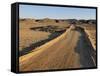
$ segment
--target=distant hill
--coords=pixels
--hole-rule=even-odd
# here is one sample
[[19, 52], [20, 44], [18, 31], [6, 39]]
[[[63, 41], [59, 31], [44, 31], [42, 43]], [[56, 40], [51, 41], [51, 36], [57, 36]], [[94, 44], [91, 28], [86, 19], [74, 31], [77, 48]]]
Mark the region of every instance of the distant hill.
[[70, 25], [71, 24], [75, 24], [80, 25], [87, 24], [92, 25], [90, 24], [95, 25], [96, 24], [96, 20], [91, 19], [89, 20], [79, 19], [81, 20], [73, 19], [52, 19], [48, 18], [40, 19], [31, 19], [28, 18], [24, 19], [20, 19], [20, 22], [23, 23], [27, 24], [31, 26], [34, 24], [34, 26], [46, 26], [50, 25], [53, 26], [51, 25], [55, 26], [53, 25], [58, 26], [62, 26], [66, 27]]

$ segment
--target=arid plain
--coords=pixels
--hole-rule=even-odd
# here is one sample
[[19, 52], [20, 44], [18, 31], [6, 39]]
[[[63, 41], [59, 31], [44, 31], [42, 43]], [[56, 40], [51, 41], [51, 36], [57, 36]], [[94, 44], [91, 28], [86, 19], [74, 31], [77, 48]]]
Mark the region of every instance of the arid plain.
[[19, 22], [19, 70], [22, 71], [32, 71], [45, 70], [64, 69], [85, 68], [89, 68], [96, 67], [96, 25], [95, 20], [83, 20], [65, 19], [66, 20], [60, 19], [52, 19], [46, 18], [44, 19], [20, 19]]

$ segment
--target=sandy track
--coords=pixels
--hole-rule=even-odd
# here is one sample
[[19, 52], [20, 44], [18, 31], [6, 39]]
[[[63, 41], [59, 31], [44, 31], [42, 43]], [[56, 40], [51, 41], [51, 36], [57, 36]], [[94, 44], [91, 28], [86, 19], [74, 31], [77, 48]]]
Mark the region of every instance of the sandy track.
[[[67, 31], [55, 39], [54, 39], [47, 43], [43, 45], [36, 49], [35, 49], [36, 51], [20, 57], [19, 62], [20, 66], [19, 64], [19, 70], [22, 71], [29, 71], [42, 70], [57, 69], [61, 69], [76, 68], [80, 68], [86, 66], [84, 65], [88, 65], [85, 67], [91, 67], [91, 66], [93, 67], [94, 65], [90, 55], [88, 54], [91, 53], [87, 51], [89, 50], [86, 50], [87, 52], [84, 53], [85, 50], [81, 50], [85, 47], [87, 46], [83, 44], [84, 39], [84, 35], [81, 34], [84, 34], [79, 31], [75, 30], [71, 30], [71, 29], [70, 27]], [[87, 56], [88, 57], [86, 61], [85, 60], [86, 57], [84, 56]], [[86, 54], [86, 55], [82, 55], [82, 53]], [[80, 37], [82, 37], [83, 35], [83, 38]], [[81, 43], [80, 41], [81, 39]], [[78, 50], [77, 48], [78, 46]]]

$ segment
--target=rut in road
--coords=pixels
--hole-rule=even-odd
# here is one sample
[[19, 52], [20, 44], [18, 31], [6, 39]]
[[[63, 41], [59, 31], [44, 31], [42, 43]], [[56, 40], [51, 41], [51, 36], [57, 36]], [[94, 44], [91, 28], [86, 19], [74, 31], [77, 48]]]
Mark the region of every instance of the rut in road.
[[75, 51], [80, 55], [80, 57], [79, 55], [80, 59], [81, 68], [91, 68], [96, 66], [96, 57], [94, 57], [95, 62], [94, 60], [93, 62], [93, 58], [91, 57], [93, 57], [95, 53], [94, 54], [95, 51], [87, 35], [84, 31], [84, 29], [80, 28], [76, 31], [78, 31], [82, 34], [81, 35], [78, 41], [77, 46]]
[[[35, 52], [30, 53], [26, 55], [20, 57], [19, 60], [19, 70], [22, 71], [30, 71], [43, 70], [62, 69], [66, 69], [75, 68], [90, 67], [94, 67], [93, 60], [92, 61], [90, 54], [91, 56], [91, 50], [92, 48], [90, 49], [91, 46], [89, 46], [86, 40], [84, 33], [78, 29], [76, 30], [71, 30], [71, 29], [70, 27], [67, 31], [58, 37], [43, 45], [36, 49], [35, 48]], [[83, 44], [86, 43], [87, 43], [87, 45]], [[87, 48], [88, 47], [90, 48]]]

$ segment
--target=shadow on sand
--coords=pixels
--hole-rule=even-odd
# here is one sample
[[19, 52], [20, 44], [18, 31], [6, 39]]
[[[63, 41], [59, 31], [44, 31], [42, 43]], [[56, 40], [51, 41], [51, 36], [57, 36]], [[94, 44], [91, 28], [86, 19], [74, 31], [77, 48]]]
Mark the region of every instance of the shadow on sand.
[[49, 35], [48, 39], [42, 40], [33, 44], [32, 44], [28, 47], [24, 48], [19, 52], [19, 56], [22, 56], [31, 52], [32, 52], [32, 50], [40, 46], [53, 39], [57, 37], [63, 33], [64, 32], [66, 32], [64, 30], [59, 32], [54, 32]]
[[[88, 37], [83, 28], [79, 27], [77, 27], [77, 32], [78, 30], [81, 34], [81, 35], [78, 41], [76, 48], [75, 47], [75, 52], [77, 52], [80, 58], [80, 62], [81, 68], [89, 68], [96, 67], [96, 59], [95, 50], [94, 50]], [[94, 59], [94, 60], [93, 61], [93, 59]]]

